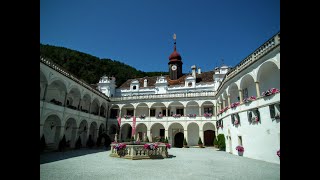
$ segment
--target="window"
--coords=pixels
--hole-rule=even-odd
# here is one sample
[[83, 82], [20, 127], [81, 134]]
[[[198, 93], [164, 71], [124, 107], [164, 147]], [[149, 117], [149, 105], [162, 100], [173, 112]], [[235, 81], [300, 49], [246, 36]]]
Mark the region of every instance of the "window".
[[165, 129], [160, 129], [160, 136], [163, 137], [165, 136]]
[[238, 145], [241, 146], [242, 146], [242, 136], [238, 136]]
[[129, 115], [133, 116], [134, 114], [134, 110], [129, 110], [128, 108], [127, 113], [127, 115]]
[[110, 118], [116, 118], [116, 117], [118, 114], [118, 109], [111, 109], [110, 116]]
[[176, 109], [176, 114], [184, 115], [184, 109]]
[[204, 113], [209, 113], [213, 114], [213, 108], [209, 107], [205, 108], [204, 109]]
[[248, 89], [246, 88], [244, 89], [243, 90], [243, 99], [248, 98]]
[[272, 104], [274, 105], [269, 105], [270, 115], [271, 118], [274, 119], [280, 119], [280, 104]]
[[162, 112], [163, 116], [166, 116], [166, 109], [163, 109]]
[[150, 116], [153, 117], [155, 116], [155, 109], [150, 109]]
[[247, 113], [248, 117], [248, 119], [251, 123], [252, 115], [252, 111], [248, 111]]
[[137, 89], [136, 88], [136, 86], [133, 86], [133, 90]]
[[190, 88], [192, 86], [192, 82], [189, 82], [188, 85]]
[[270, 115], [271, 118], [274, 118], [275, 116], [275, 105], [269, 105]]

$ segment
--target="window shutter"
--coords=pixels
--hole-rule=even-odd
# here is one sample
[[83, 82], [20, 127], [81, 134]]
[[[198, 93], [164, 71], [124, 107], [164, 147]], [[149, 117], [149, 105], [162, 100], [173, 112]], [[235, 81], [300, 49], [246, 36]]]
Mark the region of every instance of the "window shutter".
[[248, 112], [248, 121], [251, 122], [252, 122], [252, 111], [248, 111], [247, 114]]

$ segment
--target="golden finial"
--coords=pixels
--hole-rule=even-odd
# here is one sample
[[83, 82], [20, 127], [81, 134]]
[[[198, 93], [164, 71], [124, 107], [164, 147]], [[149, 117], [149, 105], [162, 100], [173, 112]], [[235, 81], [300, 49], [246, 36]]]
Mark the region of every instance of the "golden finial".
[[174, 32], [173, 39], [176, 40], [176, 34]]

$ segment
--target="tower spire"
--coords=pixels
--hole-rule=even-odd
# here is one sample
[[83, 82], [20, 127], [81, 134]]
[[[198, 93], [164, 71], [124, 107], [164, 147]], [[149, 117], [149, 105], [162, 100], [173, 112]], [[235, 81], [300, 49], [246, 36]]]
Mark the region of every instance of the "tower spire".
[[175, 32], [173, 36], [174, 42], [174, 51], [176, 51], [176, 36]]

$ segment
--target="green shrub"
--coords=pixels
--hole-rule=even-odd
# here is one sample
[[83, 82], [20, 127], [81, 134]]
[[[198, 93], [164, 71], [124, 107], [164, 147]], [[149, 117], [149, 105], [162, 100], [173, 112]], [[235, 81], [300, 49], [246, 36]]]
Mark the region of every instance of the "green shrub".
[[212, 143], [216, 146], [218, 146], [218, 139], [216, 138], [214, 138], [214, 143]]
[[81, 139], [79, 135], [77, 142], [76, 140], [75, 149], [80, 149], [82, 146]]
[[224, 152], [226, 147], [225, 142], [225, 138], [223, 134], [219, 134], [218, 137], [218, 147], [220, 150], [224, 150]]
[[186, 140], [186, 138], [184, 138], [183, 145], [186, 145], [187, 147], [188, 144]]
[[201, 138], [202, 137], [199, 137], [198, 144], [203, 144]]
[[168, 143], [168, 138], [166, 137], [164, 141], [164, 143]]

